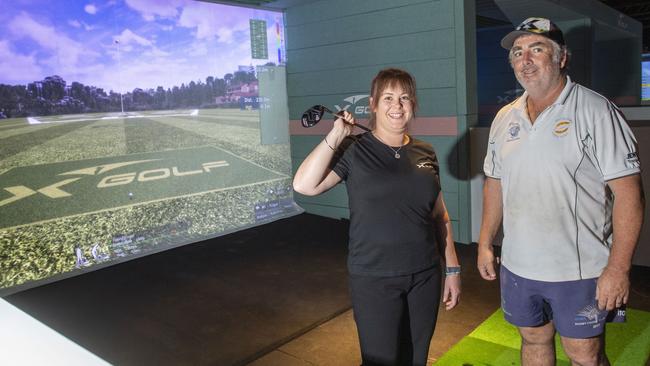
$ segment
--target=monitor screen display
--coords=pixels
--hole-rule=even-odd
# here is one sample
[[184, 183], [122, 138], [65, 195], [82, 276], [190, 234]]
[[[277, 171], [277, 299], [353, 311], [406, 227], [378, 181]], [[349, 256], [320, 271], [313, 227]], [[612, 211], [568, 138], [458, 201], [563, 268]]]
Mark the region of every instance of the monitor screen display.
[[641, 82], [641, 102], [644, 104], [650, 104], [650, 54], [642, 54], [641, 75], [642, 79]]

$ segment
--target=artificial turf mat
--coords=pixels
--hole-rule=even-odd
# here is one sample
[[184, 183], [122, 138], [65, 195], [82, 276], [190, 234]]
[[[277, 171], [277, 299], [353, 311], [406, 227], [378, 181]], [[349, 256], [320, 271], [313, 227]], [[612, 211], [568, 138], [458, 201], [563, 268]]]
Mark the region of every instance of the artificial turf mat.
[[[516, 328], [505, 321], [501, 309], [499, 309], [467, 336], [454, 346], [433, 365], [440, 366], [507, 366], [520, 364], [520, 338]], [[612, 365], [627, 366], [644, 366], [650, 355], [650, 312], [627, 309], [627, 323], [612, 323], [607, 325], [606, 340], [606, 351]], [[557, 366], [569, 366], [570, 364], [560, 345], [559, 336], [556, 335]]]

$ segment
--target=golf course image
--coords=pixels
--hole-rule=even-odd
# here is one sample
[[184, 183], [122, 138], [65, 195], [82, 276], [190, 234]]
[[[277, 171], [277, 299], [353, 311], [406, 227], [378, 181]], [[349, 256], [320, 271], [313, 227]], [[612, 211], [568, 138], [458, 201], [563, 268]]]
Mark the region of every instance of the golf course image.
[[0, 285], [0, 292], [15, 286], [29, 286], [56, 276], [73, 274], [248, 227], [300, 212], [300, 208], [292, 202], [289, 144], [262, 145], [259, 110], [215, 108], [208, 109], [168, 110], [83, 114], [5, 119], [0, 120]]

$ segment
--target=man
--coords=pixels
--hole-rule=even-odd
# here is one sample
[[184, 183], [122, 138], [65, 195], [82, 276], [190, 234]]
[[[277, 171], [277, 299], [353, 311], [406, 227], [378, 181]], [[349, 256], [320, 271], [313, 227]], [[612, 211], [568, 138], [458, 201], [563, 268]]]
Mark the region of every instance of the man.
[[629, 269], [643, 219], [644, 203], [635, 138], [617, 107], [598, 94], [573, 82], [566, 74], [569, 55], [561, 30], [546, 18], [529, 18], [502, 39], [501, 46], [510, 51], [509, 58], [516, 77], [525, 90], [522, 96], [500, 110], [492, 124], [484, 170], [486, 177], [481, 230], [479, 240], [478, 267], [482, 277], [488, 280], [496, 280], [495, 263], [492, 242], [503, 218], [502, 266], [500, 274], [502, 307], [507, 321], [518, 327], [522, 338], [522, 365], [555, 365], [554, 333], [560, 333], [563, 348], [574, 365], [609, 365], [604, 349], [605, 321], [623, 321], [629, 292]]

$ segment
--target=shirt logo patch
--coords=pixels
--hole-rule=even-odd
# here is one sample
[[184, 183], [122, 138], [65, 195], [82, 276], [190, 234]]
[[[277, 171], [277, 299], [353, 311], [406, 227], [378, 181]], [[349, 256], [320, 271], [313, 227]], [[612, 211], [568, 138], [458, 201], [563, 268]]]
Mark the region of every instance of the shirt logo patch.
[[640, 167], [640, 163], [637, 152], [631, 152], [626, 155], [626, 166], [633, 168], [637, 168]]
[[433, 162], [429, 161], [422, 161], [424, 162], [419, 162], [416, 164], [417, 168], [421, 168], [419, 169], [425, 168], [429, 168], [433, 169], [434, 167], [434, 166]]
[[564, 136], [568, 134], [571, 123], [571, 121], [565, 120], [561, 120], [557, 122], [556, 123], [553, 129], [553, 134], [556, 136], [560, 137]]
[[519, 123], [515, 122], [511, 122], [508, 126], [508, 137], [506, 141], [507, 142], [508, 142], [520, 139], [519, 135], [521, 127], [520, 127]]

